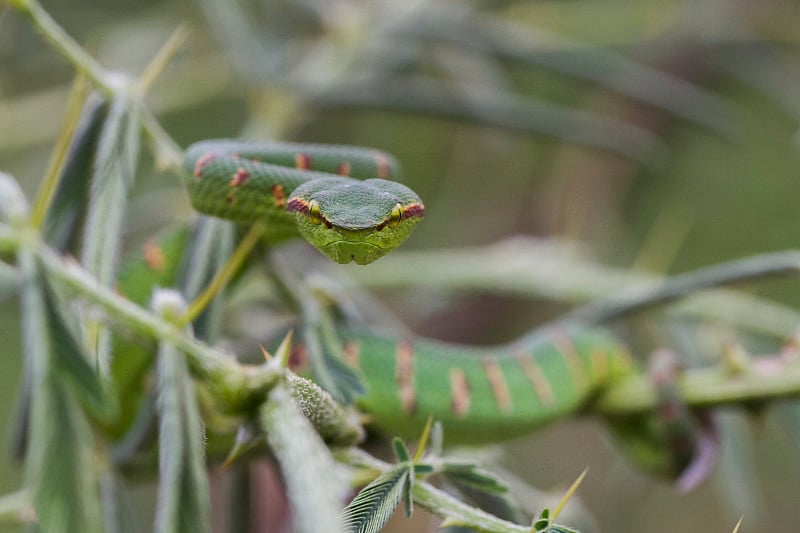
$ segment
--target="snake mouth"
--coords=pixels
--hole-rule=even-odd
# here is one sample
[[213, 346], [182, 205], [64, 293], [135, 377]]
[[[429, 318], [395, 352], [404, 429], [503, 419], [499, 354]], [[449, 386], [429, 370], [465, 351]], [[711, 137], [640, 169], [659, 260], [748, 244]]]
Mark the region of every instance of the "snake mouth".
[[338, 263], [343, 264], [354, 262], [360, 265], [368, 264], [372, 262], [386, 254], [387, 250], [375, 244], [363, 241], [339, 240], [327, 243], [319, 249], [327, 256]]

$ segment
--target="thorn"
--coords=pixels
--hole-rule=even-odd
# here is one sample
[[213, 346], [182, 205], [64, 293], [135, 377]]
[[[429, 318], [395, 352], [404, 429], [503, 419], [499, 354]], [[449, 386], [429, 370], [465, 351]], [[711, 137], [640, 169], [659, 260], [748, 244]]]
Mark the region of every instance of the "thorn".
[[733, 533], [738, 533], [740, 526], [743, 520], [743, 515], [742, 515], [736, 524], [732, 532]]
[[280, 366], [283, 368], [288, 368], [291, 352], [291, 347], [293, 334], [293, 330], [289, 330], [281, 343], [276, 351], [275, 357], [279, 362]]
[[583, 481], [588, 472], [589, 468], [587, 466], [569, 488], [559, 503], [554, 509], [552, 513], [552, 520], [556, 520], [563, 508], [571, 497], [572, 497], [579, 487]]
[[426, 449], [431, 429], [433, 422], [433, 417], [429, 415], [420, 438], [418, 444], [413, 461], [414, 464], [418, 463], [421, 459]]
[[239, 426], [234, 444], [232, 448], [225, 459], [222, 464], [222, 468], [226, 469], [246, 452], [257, 445], [260, 436], [252, 425], [248, 424], [244, 424]]
[[291, 352], [291, 343], [293, 335], [293, 331], [291, 329], [286, 335], [277, 349], [274, 355], [269, 353], [263, 346], [260, 346], [263, 355], [268, 365], [278, 368], [284, 369], [288, 368]]
[[273, 357], [263, 345], [259, 345], [259, 347], [266, 362], [270, 362], [273, 358]]
[[450, 527], [467, 526], [469, 525], [462, 519], [451, 516], [446, 516], [439, 526], [439, 529], [442, 529]]

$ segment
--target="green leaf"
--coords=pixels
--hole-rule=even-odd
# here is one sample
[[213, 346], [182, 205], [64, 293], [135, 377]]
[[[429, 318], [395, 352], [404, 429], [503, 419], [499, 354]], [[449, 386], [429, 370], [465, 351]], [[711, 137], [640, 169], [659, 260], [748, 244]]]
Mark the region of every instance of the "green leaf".
[[64, 377], [64, 382], [83, 404], [99, 417], [107, 419], [116, 413], [117, 407], [112, 395], [107, 394], [98, 374], [90, 365], [87, 356], [75, 338], [64, 320], [55, 297], [54, 291], [47, 281], [43, 279], [41, 283], [47, 317], [50, 328], [50, 334], [52, 341], [54, 370]]
[[580, 533], [578, 530], [561, 525], [552, 525], [546, 529], [544, 533]]
[[447, 462], [442, 464], [440, 472], [444, 475], [451, 481], [457, 484], [466, 486], [484, 492], [495, 494], [506, 494], [509, 490], [506, 484], [492, 473], [485, 470], [474, 464], [464, 463], [451, 463]]
[[[343, 362], [340, 340], [331, 327], [326, 326], [327, 320], [320, 318], [303, 328], [303, 339], [309, 354], [309, 360], [314, 379], [320, 386], [331, 394], [336, 401], [345, 404], [349, 404], [366, 391], [365, 387], [358, 373]], [[313, 306], [317, 304], [307, 304]]]
[[410, 458], [410, 454], [408, 449], [404, 441], [398, 437], [394, 437], [392, 441], [392, 445], [397, 458], [398, 462], [407, 462]]
[[[200, 217], [187, 240], [178, 276], [181, 292], [188, 301], [193, 301], [223, 267], [233, 253], [235, 238], [235, 225], [228, 221], [211, 217]], [[222, 326], [225, 288], [223, 288], [211, 301], [205, 309], [193, 322], [193, 328], [197, 337], [213, 344], [218, 337]]]
[[[128, 192], [133, 183], [139, 149], [139, 126], [134, 103], [125, 96], [120, 96], [113, 101], [99, 139], [90, 193], [89, 208], [87, 212], [81, 262], [89, 272], [95, 276], [102, 285], [112, 286], [115, 280], [116, 264], [119, 253]], [[98, 369], [103, 376], [108, 376], [110, 369], [111, 338], [107, 329], [94, 322], [89, 322], [87, 330], [90, 346], [96, 347], [96, 358]]]
[[87, 99], [81, 112], [81, 116], [71, 141], [55, 194], [47, 211], [45, 219], [44, 234], [46, 242], [61, 251], [71, 248], [78, 239], [77, 223], [87, 212], [89, 201], [89, 178], [100, 132], [108, 110], [107, 101], [98, 93], [93, 93]]
[[352, 533], [375, 533], [381, 530], [393, 513], [399, 503], [409, 479], [409, 471], [407, 465], [399, 465], [394, 468], [383, 473], [359, 492], [343, 511], [343, 522], [347, 532]]
[[416, 475], [423, 475], [430, 474], [434, 472], [434, 467], [430, 465], [424, 464], [415, 464], [413, 469]]
[[163, 343], [159, 346], [158, 361], [158, 405], [160, 417], [159, 438], [159, 475], [158, 501], [154, 531], [161, 533], [201, 533], [210, 531], [208, 483], [204, 464], [204, 430], [197, 407], [193, 384], [184, 355], [169, 343]]
[[406, 517], [411, 518], [413, 511], [413, 495], [412, 493], [414, 486], [415, 479], [413, 467], [409, 468], [410, 465], [407, 465], [407, 470], [408, 474], [406, 478], [407, 480], [403, 487], [403, 492], [405, 508]]
[[344, 353], [342, 345], [330, 316], [323, 312], [319, 326], [322, 338], [323, 349], [323, 362], [334, 382], [334, 388], [333, 397], [342, 403], [348, 404], [366, 393], [366, 387], [359, 373], [344, 362]]
[[136, 533], [144, 531], [141, 521], [140, 512], [135, 508], [122, 479], [114, 471], [107, 471], [100, 477], [101, 497], [105, 522], [105, 533]]
[[541, 512], [540, 516], [534, 521], [533, 525], [534, 531], [541, 532], [545, 532], [549, 528], [551, 524], [550, 513], [549, 508], [544, 508]]
[[18, 264], [26, 282], [22, 289], [23, 337], [27, 376], [30, 387], [30, 416], [26, 462], [26, 483], [31, 490], [40, 530], [44, 532], [55, 531], [80, 531], [87, 532], [102, 531], [101, 518], [93, 453], [94, 445], [91, 429], [84, 414], [71, 394], [57, 365], [57, 349], [58, 337], [54, 332], [43, 283], [33, 254], [23, 248], [18, 255]]
[[338, 530], [342, 498], [346, 487], [343, 478], [339, 477], [336, 465], [329, 451], [306, 417], [301, 414], [285, 383], [280, 383], [270, 392], [269, 399], [261, 408], [259, 419], [273, 453], [280, 464], [293, 514], [294, 531], [301, 533], [326, 533]]

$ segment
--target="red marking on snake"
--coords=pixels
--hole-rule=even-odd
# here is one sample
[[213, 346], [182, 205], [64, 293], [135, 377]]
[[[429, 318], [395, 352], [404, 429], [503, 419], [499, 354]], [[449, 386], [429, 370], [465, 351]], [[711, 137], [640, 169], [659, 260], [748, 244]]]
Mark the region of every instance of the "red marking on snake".
[[350, 366], [354, 368], [359, 368], [360, 354], [360, 345], [358, 341], [350, 341], [345, 343], [343, 348], [344, 354], [344, 359], [346, 363]]
[[202, 174], [203, 167], [216, 157], [218, 156], [213, 153], [207, 153], [197, 159], [194, 169], [194, 174], [196, 178], [201, 178]]
[[307, 213], [308, 208], [308, 204], [305, 200], [298, 198], [292, 198], [286, 205], [286, 210], [290, 212], [298, 212], [303, 214]]
[[304, 345], [300, 344], [294, 344], [291, 349], [288, 362], [289, 369], [296, 372], [305, 370], [309, 365], [309, 355]]
[[250, 174], [243, 168], [239, 167], [235, 173], [230, 183], [230, 187], [236, 187], [246, 183], [250, 176]]
[[350, 162], [345, 161], [340, 163], [337, 168], [337, 173], [340, 175], [345, 176], [349, 176], [352, 170], [352, 168]]
[[470, 391], [468, 382], [464, 373], [461, 369], [455, 368], [450, 370], [451, 393], [451, 408], [455, 416], [459, 418], [465, 417], [469, 413], [470, 407]]
[[275, 206], [280, 208], [286, 206], [286, 198], [282, 184], [275, 184], [270, 189], [274, 200]]
[[296, 168], [302, 170], [306, 170], [310, 168], [312, 163], [311, 156], [307, 154], [303, 153], [297, 153], [295, 156], [295, 162]]
[[166, 266], [166, 261], [161, 247], [151, 240], [144, 243], [143, 248], [144, 259], [150, 269], [156, 271], [163, 271]]
[[390, 177], [391, 170], [391, 166], [389, 158], [381, 152], [376, 152], [374, 156], [374, 160], [377, 166], [377, 177], [382, 179], [386, 179]]
[[403, 218], [419, 217], [423, 217], [425, 209], [423, 204], [418, 203], [413, 203], [404, 207], [403, 214]]
[[499, 409], [504, 412], [508, 412], [513, 410], [513, 406], [509, 390], [499, 363], [494, 358], [487, 358], [482, 361], [483, 370], [488, 380]]
[[410, 414], [414, 412], [416, 408], [416, 402], [414, 386], [414, 355], [412, 345], [407, 341], [401, 341], [397, 343], [396, 354], [396, 381], [398, 385], [402, 409], [405, 413]]
[[552, 334], [552, 341], [558, 351], [565, 358], [569, 372], [573, 379], [576, 389], [583, 389], [588, 386], [588, 379], [578, 351], [571, 338], [564, 331], [558, 330]]
[[552, 404], [554, 400], [552, 388], [543, 373], [541, 369], [534, 359], [533, 354], [522, 354], [516, 357], [516, 360], [522, 369], [525, 375], [533, 386], [534, 392], [541, 404], [547, 406]]

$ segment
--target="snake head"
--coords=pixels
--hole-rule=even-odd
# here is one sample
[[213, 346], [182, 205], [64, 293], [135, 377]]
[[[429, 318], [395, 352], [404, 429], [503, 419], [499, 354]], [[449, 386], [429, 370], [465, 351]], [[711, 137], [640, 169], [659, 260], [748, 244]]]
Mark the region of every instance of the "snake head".
[[301, 235], [322, 253], [337, 263], [348, 263], [352, 261], [361, 265], [369, 264], [393, 250], [408, 238], [416, 225], [424, 217], [424, 207], [419, 197], [409, 188], [399, 183], [381, 179], [359, 180], [337, 177], [312, 180], [297, 187], [289, 197], [286, 209], [296, 220]]

